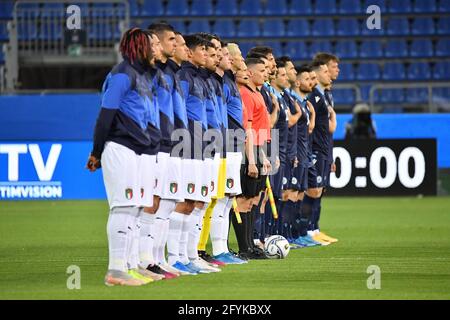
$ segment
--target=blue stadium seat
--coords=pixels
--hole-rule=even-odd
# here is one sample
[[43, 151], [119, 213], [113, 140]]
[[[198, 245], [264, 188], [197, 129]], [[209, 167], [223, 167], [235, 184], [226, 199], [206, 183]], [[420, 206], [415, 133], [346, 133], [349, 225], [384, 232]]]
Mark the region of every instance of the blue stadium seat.
[[[436, 12], [436, 0], [417, 1], [417, 0], [414, 3], [413, 11], [419, 13], [427, 13]], [[449, 8], [450, 7], [447, 7], [447, 11]]]
[[383, 80], [405, 80], [405, 76], [406, 77], [404, 64], [400, 63], [386, 63], [384, 66], [383, 76]]
[[366, 12], [365, 8], [363, 9], [362, 9], [360, 0], [340, 0], [339, 13], [344, 14], [365, 14]]
[[360, 57], [365, 58], [379, 58], [383, 56], [383, 52], [381, 42], [376, 40], [365, 40], [367, 41], [363, 41], [360, 47]]
[[375, 93], [375, 97], [377, 97], [376, 102], [391, 103], [403, 103], [405, 100], [405, 90], [403, 89], [385, 89], [383, 90], [377, 90]]
[[318, 42], [313, 42], [309, 47], [309, 54], [310, 58], [313, 58], [316, 53], [321, 52], [334, 52], [334, 51], [330, 42], [328, 41], [316, 41]]
[[266, 4], [265, 9], [264, 11], [265, 15], [286, 15], [288, 12], [287, 0], [279, 0], [277, 1], [267, 1]]
[[291, 19], [293, 20], [289, 20], [287, 26], [286, 31], [286, 36], [303, 37], [307, 36], [306, 37], [310, 35], [310, 28], [309, 23], [307, 19]]
[[222, 37], [235, 37], [236, 35], [236, 27], [234, 21], [230, 20], [226, 19], [228, 20], [216, 20], [215, 24], [213, 25], [212, 32], [221, 36]]
[[387, 42], [385, 49], [385, 57], [391, 58], [394, 57], [407, 57], [408, 55], [408, 46], [406, 40], [402, 39], [399, 39], [395, 40], [391, 40]]
[[404, 18], [392, 18], [388, 20], [387, 27], [387, 34], [390, 35], [408, 35], [409, 33], [409, 26], [408, 19], [403, 17]]
[[355, 102], [355, 91], [352, 89], [336, 89], [334, 90], [333, 91], [333, 97], [336, 105], [349, 104], [353, 105]]
[[261, 15], [263, 14], [263, 10], [262, 5], [260, 0], [242, 0], [239, 7], [239, 14], [242, 15], [249, 15], [253, 16], [257, 15]]
[[38, 34], [38, 32], [37, 28], [31, 28], [24, 24], [19, 24], [17, 30], [18, 28], [18, 36], [19, 40], [28, 40], [32, 39], [37, 38]]
[[[62, 26], [58, 24], [54, 25], [41, 24], [39, 28], [39, 32], [38, 37], [41, 40], [58, 40], [62, 39], [63, 32], [62, 30]], [[107, 34], [110, 35], [110, 33]]]
[[208, 0], [209, 1], [199, 0], [192, 0], [192, 3], [190, 9], [190, 14], [194, 16], [209, 16], [213, 15], [213, 10], [212, 1]]
[[342, 36], [355, 36], [359, 35], [360, 27], [357, 19], [341, 19], [338, 21], [337, 28], [337, 35]]
[[447, 103], [450, 102], [450, 88], [433, 88], [432, 92], [433, 94], [433, 100], [436, 101], [447, 101]]
[[247, 54], [250, 49], [256, 46], [256, 43], [252, 42], [239, 42], [239, 47], [244, 58], [245, 58]]
[[441, 12], [448, 12], [448, 11], [450, 7], [450, 0], [440, 0], [439, 3], [438, 11]]
[[260, 35], [260, 28], [259, 21], [256, 19], [252, 19], [248, 20], [241, 20], [237, 29], [237, 36], [240, 37], [259, 37]]
[[407, 89], [405, 93], [406, 102], [413, 103], [427, 103], [428, 101], [428, 90], [425, 88], [418, 88], [416, 89]]
[[64, 4], [60, 3], [44, 3], [42, 7], [42, 12], [41, 16], [44, 17], [62, 17], [66, 15], [66, 7]]
[[339, 76], [339, 80], [346, 81], [351, 81], [355, 80], [355, 71], [352, 63], [340, 63], [339, 66], [340, 71]]
[[[0, 21], [0, 41], [4, 41], [8, 40], [8, 38], [7, 21]], [[0, 51], [2, 51], [1, 44], [0, 46]]]
[[434, 53], [433, 52], [433, 48], [432, 41], [428, 39], [425, 39], [421, 40], [413, 40], [411, 44], [410, 51], [410, 56], [415, 57], [433, 57]]
[[4, 64], [5, 60], [4, 54], [2, 49], [1, 51], [0, 49], [0, 64]]
[[335, 0], [322, 0], [320, 1], [316, 1], [315, 9], [314, 13], [317, 14], [323, 14], [327, 15], [337, 13], [336, 2]]
[[269, 42], [265, 42], [264, 45], [266, 45], [272, 48], [273, 49], [273, 53], [275, 57], [279, 57], [283, 55], [283, 51], [281, 43], [278, 41], [271, 41]]
[[236, 16], [238, 13], [238, 8], [237, 1], [235, 0], [217, 0], [217, 2], [215, 8], [215, 15], [220, 16]]
[[188, 33], [192, 33], [203, 32], [209, 33], [211, 32], [211, 28], [210, 24], [208, 20], [195, 20], [191, 21], [187, 28], [188, 32]]
[[138, 4], [137, 0], [130, 0], [129, 3], [130, 16], [133, 17], [137, 17], [141, 15], [140, 5]]
[[369, 100], [369, 96], [370, 90], [372, 86], [373, 85], [360, 85], [361, 96], [361, 100], [365, 102], [368, 102]]
[[435, 27], [434, 22], [432, 18], [415, 18], [412, 24], [411, 29], [411, 33], [415, 35], [431, 35], [435, 34]]
[[285, 25], [282, 19], [268, 19], [263, 22], [262, 29], [262, 36], [267, 37], [281, 37], [285, 36]]
[[292, 0], [290, 4], [289, 10], [289, 14], [294, 15], [308, 15], [312, 13], [312, 1], [310, 0]]
[[[140, 15], [143, 16], [149, 17], [154, 16], [163, 16], [164, 14], [164, 8], [163, 4], [161, 0], [145, 0], [142, 6], [141, 12]], [[177, 14], [171, 14], [174, 15], [179, 15]]]
[[356, 79], [359, 80], [379, 80], [381, 74], [379, 65], [375, 63], [360, 63], [356, 71]]
[[380, 9], [381, 13], [386, 12], [387, 12], [387, 8], [386, 4], [387, 0], [365, 0], [364, 3], [363, 8], [367, 8], [372, 5], [377, 5]]
[[408, 79], [417, 81], [421, 81], [430, 80], [431, 78], [431, 69], [429, 64], [424, 62], [416, 62], [418, 63], [413, 63], [408, 67], [408, 71], [407, 75]]
[[393, 1], [390, 1], [389, 6], [389, 12], [394, 13], [407, 13], [411, 12], [412, 8], [412, 1], [410, 0], [397, 0]]
[[329, 19], [316, 19], [313, 24], [311, 28], [311, 35], [316, 36], [333, 36], [335, 32], [335, 30], [333, 20]]
[[10, 19], [12, 16], [14, 5], [14, 1], [12, 0], [7, 0], [5, 1], [1, 1], [0, 4], [0, 18]]
[[[166, 10], [166, 15], [173, 16], [182, 16], [189, 15], [189, 13], [188, 0], [169, 0]], [[153, 3], [153, 1], [150, 2]]]
[[358, 52], [358, 48], [355, 41], [351, 40], [347, 40], [343, 41], [340, 41], [336, 43], [335, 50], [336, 55], [341, 58], [345, 59], [352, 58], [356, 58], [359, 56]]
[[[39, 17], [40, 15], [39, 5], [34, 3], [21, 3], [18, 7], [18, 9], [17, 16], [20, 17], [24, 15], [27, 15], [27, 17]], [[82, 12], [83, 14], [83, 9]]]
[[172, 21], [168, 21], [174, 28], [177, 31], [183, 34], [189, 33], [187, 31], [187, 30], [185, 21], [181, 20], [170, 20]]
[[450, 39], [439, 39], [436, 45], [436, 56], [443, 57], [450, 57]]
[[437, 24], [437, 33], [441, 35], [449, 35], [450, 33], [450, 17], [440, 17]]
[[449, 80], [450, 78], [450, 62], [444, 61], [440, 62], [437, 62], [434, 67], [433, 78], [439, 80]]
[[304, 59], [309, 59], [309, 53], [306, 44], [303, 42], [294, 41], [296, 42], [287, 42], [287, 44], [284, 50], [284, 54], [289, 56], [293, 59], [295, 60]]

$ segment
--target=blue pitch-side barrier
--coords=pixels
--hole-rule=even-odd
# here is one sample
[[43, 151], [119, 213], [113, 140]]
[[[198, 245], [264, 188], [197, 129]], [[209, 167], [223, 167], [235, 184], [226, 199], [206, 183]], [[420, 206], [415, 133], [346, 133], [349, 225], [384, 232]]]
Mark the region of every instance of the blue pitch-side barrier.
[[[100, 94], [84, 95], [44, 95], [0, 96], [0, 200], [41, 199], [106, 199], [101, 170], [93, 174], [89, 173], [84, 167], [92, 144], [93, 129], [100, 105]], [[438, 143], [438, 168], [450, 168], [450, 114], [397, 114], [393, 115], [374, 115], [379, 137], [384, 139], [407, 138], [436, 138]], [[342, 139], [344, 135], [344, 126], [352, 115], [338, 115], [338, 130], [335, 135], [336, 139]]]

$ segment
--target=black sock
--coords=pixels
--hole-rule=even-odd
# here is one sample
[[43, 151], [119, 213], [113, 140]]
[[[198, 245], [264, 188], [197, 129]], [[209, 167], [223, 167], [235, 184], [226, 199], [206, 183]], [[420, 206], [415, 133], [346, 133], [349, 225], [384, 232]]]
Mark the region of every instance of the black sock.
[[313, 226], [313, 230], [319, 229], [319, 223], [321, 211], [321, 202], [322, 196], [319, 198], [315, 199], [313, 206], [313, 220], [312, 218]]
[[247, 235], [246, 233], [247, 239], [248, 248], [253, 248], [254, 244], [253, 237], [254, 239], [254, 235], [255, 215], [255, 207], [253, 207], [251, 211], [248, 214]]
[[264, 238], [268, 237], [268, 236], [272, 235], [273, 225], [274, 222], [273, 215], [269, 201], [268, 200], [265, 206], [265, 212], [264, 216], [265, 224], [265, 231]]
[[294, 210], [292, 215], [291, 226], [291, 231], [292, 237], [293, 239], [297, 239], [300, 235], [301, 225], [300, 223], [302, 206], [302, 201], [299, 201], [295, 203], [295, 205]]
[[300, 215], [300, 236], [306, 236], [307, 234], [308, 227], [312, 225], [312, 221], [313, 205], [315, 201], [315, 199], [310, 197], [306, 194], [303, 200]]
[[292, 201], [289, 200], [285, 202], [284, 213], [283, 232], [284, 232], [283, 236], [287, 239], [288, 239], [292, 238], [291, 231], [293, 222], [293, 218], [296, 212], [296, 203]]
[[240, 214], [242, 222], [241, 224], [238, 223], [235, 215], [233, 211], [232, 220], [233, 228], [234, 228], [239, 249], [240, 252], [245, 252], [248, 250], [247, 235], [247, 227], [248, 221], [247, 217], [250, 213], [244, 213]]

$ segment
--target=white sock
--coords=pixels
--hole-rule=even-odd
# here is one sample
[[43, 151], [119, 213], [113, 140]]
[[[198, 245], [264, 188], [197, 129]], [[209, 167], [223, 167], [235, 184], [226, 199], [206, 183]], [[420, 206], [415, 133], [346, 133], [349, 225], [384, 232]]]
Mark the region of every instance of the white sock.
[[213, 210], [212, 216], [211, 223], [210, 235], [212, 244], [213, 256], [216, 256], [220, 254], [225, 252], [225, 248], [223, 248], [222, 243], [222, 230], [224, 222], [224, 215], [223, 215], [227, 202], [227, 198], [221, 198], [223, 199], [218, 199], [216, 204]]
[[203, 221], [203, 217], [207, 209], [201, 209], [195, 208], [191, 214], [191, 226], [189, 227], [188, 240], [188, 244], [187, 251], [189, 260], [196, 260], [198, 257], [198, 244], [200, 237], [202, 226]]
[[107, 232], [109, 252], [109, 261], [108, 270], [115, 270], [125, 272], [128, 270], [127, 264], [128, 258], [128, 243], [130, 230], [128, 228], [128, 221], [131, 217], [131, 210], [134, 208], [113, 208], [110, 212], [107, 224]]
[[128, 227], [131, 231], [129, 241], [130, 241], [129, 248], [128, 261], [129, 269], [137, 269], [139, 262], [139, 255], [140, 247], [139, 249], [140, 237], [140, 217], [142, 208], [135, 208], [134, 214], [129, 219], [129, 223]]
[[184, 215], [181, 234], [179, 249], [179, 256], [180, 260], [179, 261], [184, 264], [188, 264], [189, 260], [187, 251], [188, 241], [189, 232], [192, 227], [192, 222], [191, 224], [192, 219], [191, 215]]
[[224, 252], [229, 252], [228, 247], [229, 226], [230, 220], [230, 211], [232, 206], [233, 200], [232, 198], [226, 197], [227, 198], [227, 202], [224, 211], [224, 222], [222, 226], [221, 235], [222, 248], [224, 249]]
[[314, 231], [310, 230], [308, 230], [307, 233], [310, 237], [313, 237], [315, 235]]
[[171, 266], [180, 260], [179, 254], [180, 250], [180, 242], [181, 236], [184, 217], [184, 214], [174, 211], [170, 214], [169, 219], [170, 223], [169, 224], [169, 228], [167, 245], [168, 253], [168, 261]]
[[176, 203], [172, 200], [167, 200], [161, 199], [158, 210], [155, 215], [154, 232], [153, 259], [157, 263], [165, 263], [165, 248], [167, 241], [168, 225], [169, 221], [169, 217], [172, 211], [174, 211]]
[[140, 225], [139, 242], [139, 258], [141, 267], [146, 268], [150, 265], [154, 264], [155, 262], [153, 255], [153, 250], [155, 235], [154, 233], [155, 229], [155, 215], [143, 212], [142, 212], [140, 217], [140, 221], [141, 227]]

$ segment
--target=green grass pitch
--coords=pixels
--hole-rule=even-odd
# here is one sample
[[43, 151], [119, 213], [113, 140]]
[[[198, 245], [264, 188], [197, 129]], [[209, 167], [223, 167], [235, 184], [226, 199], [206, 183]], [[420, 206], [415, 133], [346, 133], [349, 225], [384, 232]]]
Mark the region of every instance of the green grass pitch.
[[[108, 288], [102, 283], [107, 265], [107, 250], [106, 231], [107, 209], [106, 201], [18, 202], [0, 202], [0, 299], [250, 299], [450, 299], [450, 198], [324, 198], [321, 226], [323, 230], [340, 240], [337, 244], [321, 247], [292, 250], [286, 260], [252, 261], [246, 265], [226, 266], [221, 273], [183, 277], [175, 280], [155, 282], [139, 288], [119, 287]], [[68, 290], [66, 283], [69, 276], [66, 272], [69, 265], [78, 265], [81, 270], [81, 290]], [[372, 265], [380, 266], [381, 272], [381, 289], [368, 290], [367, 285], [367, 268]], [[232, 246], [236, 249], [235, 238], [232, 234]]]

